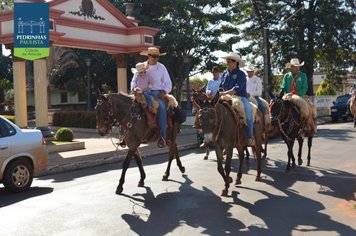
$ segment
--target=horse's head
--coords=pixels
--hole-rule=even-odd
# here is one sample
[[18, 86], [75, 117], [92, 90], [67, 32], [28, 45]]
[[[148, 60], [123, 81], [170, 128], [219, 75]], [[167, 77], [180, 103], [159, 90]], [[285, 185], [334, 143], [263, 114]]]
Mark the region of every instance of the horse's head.
[[113, 123], [113, 119], [112, 102], [109, 96], [105, 94], [103, 95], [98, 95], [97, 99], [97, 103], [95, 107], [97, 122], [96, 126], [98, 131], [99, 135], [104, 136], [108, 134], [112, 127]]
[[269, 106], [270, 113], [271, 117], [271, 123], [273, 126], [277, 125], [278, 120], [280, 119], [280, 115], [282, 114], [283, 108], [283, 101], [281, 97], [278, 97], [272, 94], [270, 94], [271, 100]]
[[198, 92], [199, 93], [193, 94], [193, 100], [195, 104], [197, 107], [198, 111], [196, 115], [199, 121], [200, 125], [201, 128], [204, 134], [204, 138], [206, 143], [208, 143], [212, 142], [214, 128], [215, 128], [216, 121], [217, 117], [215, 105], [219, 100], [220, 96], [218, 92], [213, 99], [209, 100], [205, 94], [203, 96], [202, 94]]

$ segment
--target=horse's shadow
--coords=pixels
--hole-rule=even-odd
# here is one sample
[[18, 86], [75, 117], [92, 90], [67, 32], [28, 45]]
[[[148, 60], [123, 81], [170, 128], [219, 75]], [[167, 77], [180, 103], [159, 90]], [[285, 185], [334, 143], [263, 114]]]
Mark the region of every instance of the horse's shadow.
[[178, 191], [161, 193], [155, 197], [150, 187], [145, 187], [147, 192], [143, 194], [137, 194], [133, 196], [125, 196], [131, 198], [133, 205], [133, 212], [130, 214], [123, 214], [122, 217], [130, 226], [131, 230], [140, 235], [165, 235], [184, 224], [194, 228], [201, 228], [205, 229], [200, 233], [211, 235], [228, 235], [228, 232], [237, 232], [246, 226], [240, 221], [231, 217], [231, 214], [228, 212], [231, 207], [231, 205], [224, 202], [217, 196], [207, 188], [203, 187], [203, 190], [196, 189], [191, 186], [193, 182], [185, 175], [185, 182], [181, 184]]
[[[251, 214], [263, 220], [268, 228], [263, 228], [252, 225], [248, 226], [249, 232], [253, 235], [291, 235], [294, 229], [304, 233], [323, 232], [336, 232], [340, 235], [353, 235], [355, 231], [348, 225], [343, 224], [333, 220], [330, 216], [323, 212], [326, 207], [321, 203], [311, 198], [316, 198], [316, 195], [310, 197], [302, 192], [293, 189], [293, 185], [298, 184], [304, 184], [301, 182], [318, 182], [317, 179], [321, 179], [311, 170], [304, 168], [302, 176], [296, 172], [288, 173], [272, 170], [264, 170], [267, 177], [260, 180], [278, 191], [269, 191], [241, 186], [238, 189], [245, 189], [255, 191], [261, 193], [266, 197], [253, 203], [241, 200], [237, 196], [236, 191], [232, 191], [233, 203], [248, 209]], [[355, 189], [350, 189], [346, 195], [351, 194]], [[326, 185], [326, 180], [322, 182]], [[315, 194], [321, 194], [319, 192]]]

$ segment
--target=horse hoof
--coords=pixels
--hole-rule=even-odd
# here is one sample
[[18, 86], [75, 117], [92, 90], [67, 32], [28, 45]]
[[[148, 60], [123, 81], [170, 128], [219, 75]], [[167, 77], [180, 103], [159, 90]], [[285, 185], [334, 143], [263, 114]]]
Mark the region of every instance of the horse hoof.
[[208, 156], [205, 156], [203, 160], [207, 160], [208, 158]]
[[163, 176], [162, 179], [162, 181], [168, 181], [168, 176]]
[[233, 182], [233, 178], [229, 176], [229, 183], [232, 183]]
[[308, 161], [307, 164], [307, 166], [310, 166], [310, 161]]
[[180, 169], [181, 173], [185, 173], [185, 167], [181, 166], [183, 167], [180, 167]]
[[241, 180], [236, 180], [235, 185], [240, 185], [241, 184]]
[[122, 193], [123, 189], [122, 187], [117, 187], [116, 192], [114, 192], [118, 195], [120, 195]]
[[139, 181], [138, 186], [139, 187], [144, 187], [144, 181]]
[[260, 181], [261, 179], [261, 177], [260, 176], [256, 176], [255, 181]]
[[228, 195], [228, 190], [224, 189], [222, 192], [221, 196], [227, 197]]
[[298, 164], [300, 167], [303, 163], [303, 161], [302, 160], [298, 160]]

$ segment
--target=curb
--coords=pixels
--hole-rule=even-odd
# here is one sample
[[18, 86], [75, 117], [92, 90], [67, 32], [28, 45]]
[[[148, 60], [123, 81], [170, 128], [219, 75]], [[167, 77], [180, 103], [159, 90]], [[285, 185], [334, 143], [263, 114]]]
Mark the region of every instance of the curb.
[[[58, 165], [45, 170], [39, 173], [36, 177], [38, 177], [55, 174], [71, 171], [81, 169], [93, 167], [108, 164], [119, 162], [123, 161], [128, 153], [122, 153], [122, 154], [113, 156], [96, 159], [86, 161], [82, 161], [68, 164]], [[159, 148], [151, 150], [144, 151], [140, 151], [141, 157], [146, 158], [152, 156], [168, 153], [166, 149], [157, 149]], [[178, 145], [177, 147], [179, 151], [189, 150], [190, 149], [196, 148], [200, 145], [197, 143], [192, 144]]]

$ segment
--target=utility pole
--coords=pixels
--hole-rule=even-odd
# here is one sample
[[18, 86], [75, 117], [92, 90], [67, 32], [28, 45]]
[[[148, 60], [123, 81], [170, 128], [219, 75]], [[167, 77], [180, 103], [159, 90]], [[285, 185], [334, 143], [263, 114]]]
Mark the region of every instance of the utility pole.
[[268, 91], [270, 87], [269, 83], [271, 82], [271, 74], [270, 55], [269, 40], [268, 33], [268, 29], [269, 28], [265, 27], [263, 29], [263, 37], [264, 55], [264, 68], [263, 87], [264, 87], [263, 96], [266, 100], [269, 100], [269, 96]]

